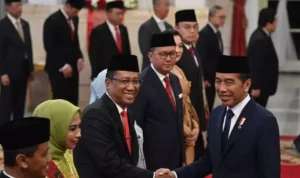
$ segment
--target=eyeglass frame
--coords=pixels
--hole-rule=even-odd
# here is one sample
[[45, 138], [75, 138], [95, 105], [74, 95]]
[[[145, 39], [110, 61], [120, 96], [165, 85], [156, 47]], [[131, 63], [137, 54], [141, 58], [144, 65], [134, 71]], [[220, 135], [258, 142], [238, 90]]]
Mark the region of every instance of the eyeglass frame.
[[[135, 86], [140, 86], [142, 84], [143, 80], [140, 79], [121, 79], [113, 77], [112, 78], [108, 78], [113, 81], [117, 81], [122, 84], [126, 86], [129, 86], [131, 83]], [[139, 83], [134, 83], [136, 82], [133, 82], [137, 80], [138, 82]]]

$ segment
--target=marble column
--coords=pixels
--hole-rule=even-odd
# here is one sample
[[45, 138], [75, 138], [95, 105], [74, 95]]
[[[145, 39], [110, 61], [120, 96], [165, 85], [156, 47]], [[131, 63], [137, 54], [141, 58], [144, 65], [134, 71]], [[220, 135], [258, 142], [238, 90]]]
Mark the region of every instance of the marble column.
[[0, 19], [2, 19], [5, 15], [6, 11], [5, 13], [5, 4], [4, 0], [0, 0]]
[[250, 37], [254, 30], [257, 28], [258, 24], [258, 17], [260, 9], [260, 1], [262, 0], [247, 0], [245, 6], [245, 11], [247, 19], [248, 25], [248, 27], [246, 33], [246, 38], [247, 44], [248, 44]]
[[62, 4], [64, 0], [25, 0], [28, 1], [29, 4], [36, 4], [51, 5], [55, 5]]
[[180, 9], [187, 8], [198, 9], [202, 9], [207, 7], [207, 1], [210, 1], [208, 0], [175, 0], [175, 7]]

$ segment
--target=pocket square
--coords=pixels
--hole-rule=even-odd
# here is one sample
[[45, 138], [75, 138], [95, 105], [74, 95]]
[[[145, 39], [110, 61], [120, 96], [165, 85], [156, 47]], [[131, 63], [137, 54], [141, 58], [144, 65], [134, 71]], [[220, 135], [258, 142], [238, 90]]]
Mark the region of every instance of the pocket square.
[[178, 95], [179, 99], [183, 98], [182, 97], [182, 93]]

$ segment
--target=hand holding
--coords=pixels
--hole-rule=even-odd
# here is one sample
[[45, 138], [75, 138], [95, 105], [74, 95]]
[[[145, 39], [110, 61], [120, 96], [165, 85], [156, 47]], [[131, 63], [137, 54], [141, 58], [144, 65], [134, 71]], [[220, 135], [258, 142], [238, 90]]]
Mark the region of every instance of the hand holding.
[[155, 178], [176, 178], [175, 174], [171, 171], [168, 169], [162, 168], [155, 171]]
[[204, 88], [211, 87], [211, 83], [210, 85], [209, 81], [205, 80], [203, 84]]
[[259, 89], [255, 89], [257, 90], [252, 90], [252, 91], [251, 95], [255, 98], [258, 98], [260, 96], [261, 92]]
[[191, 135], [186, 138], [186, 142], [189, 144], [193, 144], [194, 145], [198, 138], [199, 132], [199, 128], [194, 128], [192, 131]]
[[71, 66], [69, 65], [65, 66], [65, 67], [62, 71], [65, 77], [66, 78], [70, 78], [72, 75], [73, 70]]

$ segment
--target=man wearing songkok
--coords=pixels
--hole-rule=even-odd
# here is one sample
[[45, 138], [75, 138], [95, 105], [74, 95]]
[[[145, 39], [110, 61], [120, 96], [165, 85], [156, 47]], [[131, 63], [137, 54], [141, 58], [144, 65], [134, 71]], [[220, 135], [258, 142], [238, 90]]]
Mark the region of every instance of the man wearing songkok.
[[154, 171], [161, 167], [165, 168], [174, 169], [180, 167], [183, 163], [185, 159], [184, 147], [183, 120], [182, 97], [181, 87], [178, 78], [170, 72], [176, 62], [176, 46], [173, 35], [168, 32], [163, 32], [159, 33], [153, 34], [151, 42], [151, 50], [148, 54], [151, 63], [140, 75], [141, 80], [143, 81], [136, 99], [132, 107], [135, 118], [139, 126], [142, 128], [144, 137], [144, 151], [147, 169]]
[[257, 178], [261, 177], [266, 178], [280, 178], [280, 149], [278, 124], [274, 115], [250, 98], [248, 92], [251, 84], [250, 69], [249, 65], [250, 61], [248, 57], [232, 56], [222, 56], [219, 60], [216, 72], [215, 88], [222, 104], [214, 109], [212, 113], [208, 135], [208, 144], [205, 156], [189, 166], [177, 169], [173, 172], [165, 170], [172, 178], [195, 178], [204, 177], [212, 173], [213, 178]]
[[176, 25], [175, 28], [180, 34], [182, 38], [183, 44], [183, 50], [182, 59], [177, 62], [177, 64], [183, 71], [188, 80], [191, 82], [191, 91], [190, 95], [191, 101], [197, 113], [199, 120], [201, 128], [200, 129], [202, 134], [199, 135], [196, 145], [198, 151], [195, 156], [197, 158], [203, 156], [204, 148], [205, 143], [206, 145], [207, 131], [207, 120], [205, 112], [205, 108], [203, 92], [203, 73], [202, 62], [198, 54], [193, 45], [197, 41], [198, 35], [198, 24], [194, 9], [185, 10], [177, 11], [175, 15], [175, 21]]
[[105, 81], [106, 85], [106, 94], [87, 107], [83, 112], [81, 127], [82, 131], [82, 136], [77, 145], [74, 151], [74, 161], [80, 178], [94, 178], [98, 177], [105, 178], [154, 178], [159, 176], [150, 171], [136, 167], [139, 157], [139, 150], [137, 136], [134, 127], [134, 121], [132, 113], [127, 107], [128, 105], [132, 104], [140, 87], [138, 60], [136, 56], [132, 55], [118, 55], [112, 57], [109, 64]]
[[0, 22], [0, 92], [0, 125], [10, 121], [12, 115], [13, 120], [22, 119], [24, 115], [24, 111], [26, 99], [26, 95], [28, 80], [32, 74], [33, 68], [32, 41], [31, 43], [30, 24], [21, 17], [22, 13], [22, 4], [21, 0], [5, 0], [7, 15]]
[[23, 118], [19, 120], [11, 121], [4, 124], [0, 127], [0, 144], [2, 145], [4, 152], [4, 170], [0, 173], [0, 178], [45, 178], [47, 174], [48, 152], [48, 143], [50, 136], [50, 122], [48, 118], [40, 118], [31, 117], [27, 118]]
[[143, 56], [142, 70], [143, 69], [145, 69], [150, 63], [150, 61], [148, 57], [148, 53], [150, 49], [150, 46], [152, 34], [162, 32], [168, 29], [172, 29], [173, 28], [171, 24], [170, 24], [165, 20], [169, 14], [170, 0], [152, 0], [153, 10], [153, 14], [151, 18], [146, 21], [140, 26], [138, 34], [138, 38], [139, 48]]
[[109, 61], [111, 57], [120, 54], [131, 54], [130, 43], [127, 28], [126, 26], [122, 24], [122, 21], [125, 9], [123, 1], [111, 1], [106, 4], [107, 18], [106, 22], [98, 26], [93, 29], [90, 36], [90, 41], [89, 56], [92, 72], [91, 77], [92, 81], [99, 73], [108, 67]]
[[79, 11], [83, 8], [84, 4], [84, 0], [66, 0], [64, 6], [57, 11], [50, 15], [46, 20], [44, 24], [44, 31], [43, 38], [44, 46], [46, 53], [46, 64], [45, 69], [48, 75], [50, 82], [52, 91], [53, 99], [63, 99], [68, 101], [77, 106], [78, 105], [79, 81], [79, 72], [83, 69], [84, 65], [83, 56], [80, 48], [78, 36], [78, 29], [79, 19], [78, 15]]

